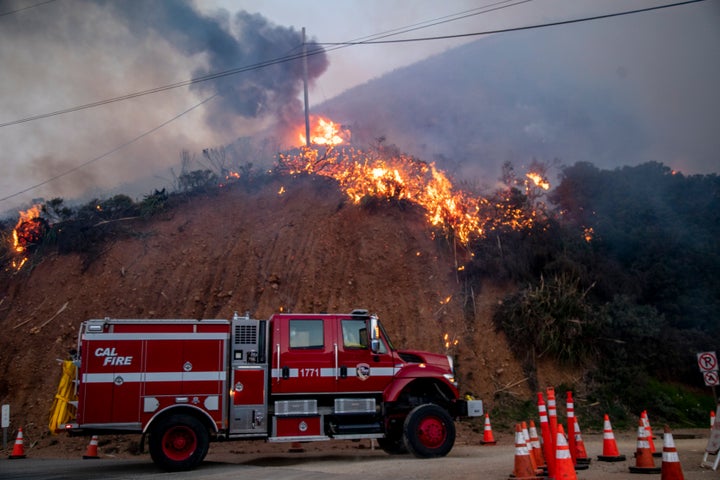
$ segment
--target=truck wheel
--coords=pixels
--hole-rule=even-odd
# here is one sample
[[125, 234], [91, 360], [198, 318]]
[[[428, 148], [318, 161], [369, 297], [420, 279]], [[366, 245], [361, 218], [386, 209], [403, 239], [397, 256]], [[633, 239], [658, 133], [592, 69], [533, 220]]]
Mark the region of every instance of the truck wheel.
[[408, 414], [404, 424], [404, 443], [408, 450], [418, 458], [429, 458], [447, 456], [454, 444], [456, 433], [454, 422], [446, 410], [434, 404], [426, 404], [417, 407]]
[[178, 414], [159, 420], [158, 424], [152, 429], [149, 441], [149, 449], [151, 457], [155, 464], [168, 471], [174, 471], [189, 470], [197, 466], [206, 456], [209, 446], [209, 435], [207, 430], [201, 422], [194, 416]]

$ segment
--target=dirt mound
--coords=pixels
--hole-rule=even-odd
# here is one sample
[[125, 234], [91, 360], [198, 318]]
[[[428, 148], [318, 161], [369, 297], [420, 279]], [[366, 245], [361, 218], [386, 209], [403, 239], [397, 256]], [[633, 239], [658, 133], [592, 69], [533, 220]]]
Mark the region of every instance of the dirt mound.
[[48, 414], [61, 372], [57, 362], [75, 345], [79, 323], [89, 318], [229, 318], [236, 311], [264, 318], [277, 311], [345, 312], [362, 306], [379, 315], [397, 346], [454, 354], [459, 367], [462, 393], [469, 392], [491, 404], [496, 391], [514, 391], [529, 397], [520, 368], [510, 354], [503, 336], [495, 333], [490, 321], [491, 310], [506, 291], [498, 285], [485, 285], [482, 289], [462, 284], [455, 273], [467, 251], [429, 229], [421, 210], [409, 203], [376, 202], [360, 206], [350, 203], [331, 180], [315, 177], [278, 179], [252, 191], [235, 184], [210, 195], [198, 197], [158, 216], [124, 226], [132, 233], [108, 242], [88, 267], [80, 255], [53, 255], [9, 278], [0, 288], [0, 401], [11, 404], [13, 427], [24, 425], [28, 438], [44, 438]]

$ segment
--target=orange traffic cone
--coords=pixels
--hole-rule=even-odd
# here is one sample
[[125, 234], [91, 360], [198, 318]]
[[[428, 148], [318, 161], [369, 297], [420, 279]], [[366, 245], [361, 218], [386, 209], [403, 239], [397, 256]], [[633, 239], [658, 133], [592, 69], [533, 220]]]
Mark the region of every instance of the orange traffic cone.
[[24, 451], [23, 438], [23, 434], [22, 427], [20, 427], [16, 438], [12, 453], [8, 458], [11, 459], [19, 459], [26, 458]]
[[541, 433], [543, 440], [542, 446], [548, 472], [548, 476], [552, 478], [554, 475], [555, 451], [553, 445], [546, 406], [544, 401], [542, 392], [537, 392], [537, 398], [541, 429]]
[[530, 420], [529, 428], [530, 442], [532, 445], [532, 454], [535, 458], [535, 462], [539, 468], [543, 468], [547, 466], [543, 454], [542, 447], [538, 435], [536, 426], [533, 420]]
[[555, 473], [554, 480], [577, 480], [577, 475], [573, 463], [568, 443], [565, 437], [564, 427], [559, 423], [557, 427], [556, 444], [556, 450]]
[[515, 459], [513, 471], [509, 479], [516, 480], [541, 480], [544, 478], [537, 475], [537, 473], [533, 467], [530, 455], [522, 431], [520, 424], [516, 424], [515, 445]]
[[481, 441], [481, 445], [496, 445], [496, 441], [494, 437], [488, 413], [485, 413], [485, 418], [483, 440]]
[[551, 441], [554, 450], [556, 441], [557, 429], [557, 412], [556, 399], [555, 394], [554, 387], [547, 387], [546, 391], [547, 397], [547, 411], [551, 436]]
[[93, 435], [85, 453], [83, 456], [83, 459], [96, 459], [100, 458], [98, 455], [98, 435]]
[[618, 449], [617, 444], [612, 429], [608, 414], [604, 414], [603, 439], [603, 454], [598, 456], [598, 461], [617, 462], [626, 460], [626, 455], [620, 455]]
[[652, 455], [655, 457], [662, 457], [661, 452], [657, 452], [654, 442], [654, 438], [646, 410], [641, 413], [641, 418], [646, 429], [648, 433], [648, 441]]
[[664, 442], [662, 454], [661, 476], [661, 480], [684, 480], [684, 476], [677, 452], [672, 434], [669, 427], [665, 424], [664, 429]]
[[527, 422], [523, 421], [521, 423], [521, 431], [529, 454], [533, 470], [537, 472], [538, 470], [538, 465], [535, 459], [534, 450], [532, 443], [530, 441], [529, 430], [528, 432]]
[[628, 467], [631, 473], [661, 473], [661, 468], [655, 466], [648, 439], [648, 432], [642, 419], [640, 419], [638, 427], [637, 448], [635, 453], [636, 465]]
[[293, 453], [302, 453], [305, 451], [300, 442], [292, 442], [288, 452]]
[[566, 391], [566, 407], [567, 425], [568, 443], [571, 456], [573, 460], [573, 464], [576, 465], [577, 463], [575, 456], [576, 456], [575, 421], [574, 408], [574, 403], [571, 391]]
[[575, 418], [574, 425], [575, 451], [575, 456], [577, 464], [590, 464], [592, 459], [588, 457], [577, 418]]

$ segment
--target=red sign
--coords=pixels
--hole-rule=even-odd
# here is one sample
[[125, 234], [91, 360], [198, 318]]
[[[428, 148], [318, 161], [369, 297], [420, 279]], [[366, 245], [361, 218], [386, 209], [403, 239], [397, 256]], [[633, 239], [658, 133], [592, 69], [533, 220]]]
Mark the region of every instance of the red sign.
[[716, 354], [713, 350], [713, 352], [703, 352], [697, 354], [698, 361], [698, 365], [701, 372], [718, 371], [718, 363]]
[[720, 384], [720, 379], [718, 373], [718, 371], [711, 371], [707, 372], [704, 372], [703, 375], [706, 387], [707, 386], [716, 386]]

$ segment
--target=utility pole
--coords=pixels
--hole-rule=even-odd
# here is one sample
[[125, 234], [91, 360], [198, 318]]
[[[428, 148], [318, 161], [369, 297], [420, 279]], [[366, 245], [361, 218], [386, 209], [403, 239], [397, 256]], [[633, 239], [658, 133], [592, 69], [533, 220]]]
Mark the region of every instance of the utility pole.
[[308, 79], [307, 56], [307, 46], [306, 41], [305, 26], [302, 29], [303, 53], [303, 72], [304, 94], [305, 129], [306, 147], [310, 147], [310, 130], [308, 98]]

